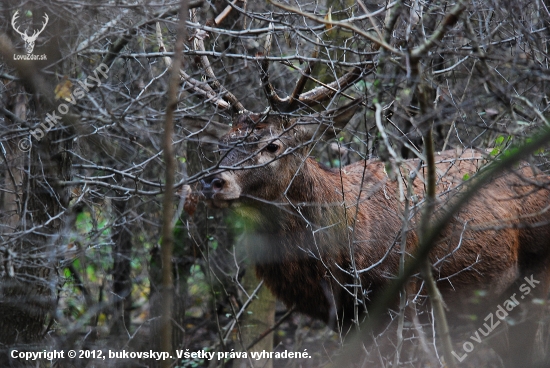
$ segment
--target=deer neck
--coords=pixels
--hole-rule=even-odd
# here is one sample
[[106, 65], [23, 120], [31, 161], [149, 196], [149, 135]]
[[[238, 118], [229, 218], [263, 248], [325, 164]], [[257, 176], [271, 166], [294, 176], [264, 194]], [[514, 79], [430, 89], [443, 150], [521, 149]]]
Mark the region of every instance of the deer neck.
[[291, 237], [298, 233], [311, 232], [321, 228], [331, 228], [331, 231], [341, 231], [348, 221], [349, 214], [344, 205], [344, 199], [342, 193], [342, 179], [338, 171], [327, 168], [309, 157], [293, 176], [290, 184], [283, 195], [278, 200], [267, 202], [256, 202], [250, 206], [243, 206], [240, 211], [241, 215], [249, 219], [252, 226], [251, 230], [255, 232], [269, 233], [274, 235]]

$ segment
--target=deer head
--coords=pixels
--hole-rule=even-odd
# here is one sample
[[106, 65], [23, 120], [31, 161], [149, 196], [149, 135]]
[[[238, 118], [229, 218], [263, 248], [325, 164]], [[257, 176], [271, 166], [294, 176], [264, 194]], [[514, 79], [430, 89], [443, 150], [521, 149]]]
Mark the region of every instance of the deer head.
[[222, 208], [232, 205], [237, 206], [243, 203], [277, 203], [291, 185], [309, 153], [310, 145], [322, 135], [326, 138], [332, 137], [347, 124], [355, 113], [361, 100], [357, 99], [338, 109], [319, 114], [301, 117], [292, 117], [282, 114], [257, 114], [246, 112], [237, 115], [232, 124], [232, 129], [220, 139], [220, 168], [225, 170], [202, 180], [203, 194], [211, 206]]
[[[256, 113], [248, 111], [237, 98], [220, 84], [215, 75], [207, 56], [201, 56], [200, 60], [206, 76], [211, 80], [208, 84], [194, 79], [184, 72], [180, 71], [182, 79], [195, 93], [206, 98], [219, 109], [224, 110], [232, 108], [236, 114], [229, 132], [221, 136], [220, 143], [221, 159], [218, 166], [221, 171], [202, 180], [203, 193], [210, 205], [217, 207], [227, 207], [231, 204], [257, 200], [269, 201], [279, 198], [290, 184], [308, 153], [307, 147], [325, 132], [325, 137], [330, 134], [334, 134], [346, 125], [355, 112], [362, 99], [356, 99], [350, 104], [338, 109], [304, 117], [289, 114], [302, 108], [320, 106], [321, 102], [333, 99], [336, 95], [341, 94], [361, 77], [371, 72], [374, 69], [356, 67], [331, 83], [303, 92], [306, 83], [315, 65], [313, 61], [308, 63], [303, 70], [293, 91], [287, 97], [280, 97], [270, 82], [266, 56], [271, 48], [272, 38], [271, 34], [267, 37], [264, 47], [265, 54], [257, 54], [261, 82], [273, 113]], [[193, 49], [205, 52], [203, 37], [193, 37]], [[313, 50], [313, 56], [317, 56], [317, 50]], [[250, 175], [250, 169], [254, 169], [254, 175]], [[197, 21], [193, 12], [193, 22]]]
[[16, 11], [13, 16], [11, 24], [14, 30], [21, 36], [25, 43], [25, 49], [28, 54], [32, 53], [34, 48], [36, 39], [42, 32], [45, 28], [47, 24], [49, 19], [47, 14], [44, 14], [44, 20], [42, 27], [39, 31], [35, 30], [31, 36], [27, 35], [28, 28], [23, 32], [19, 31], [19, 27], [16, 26], [16, 20], [19, 16], [19, 11]]

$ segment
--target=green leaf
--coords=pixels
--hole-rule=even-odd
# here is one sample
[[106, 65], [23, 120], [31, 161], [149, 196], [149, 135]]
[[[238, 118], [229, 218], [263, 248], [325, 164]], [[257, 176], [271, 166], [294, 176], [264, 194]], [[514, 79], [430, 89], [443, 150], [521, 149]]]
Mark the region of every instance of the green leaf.
[[470, 175], [467, 173], [465, 174], [464, 175], [462, 179], [464, 180], [462, 181], [466, 181], [470, 179]]
[[86, 272], [88, 276], [89, 280], [94, 282], [98, 280], [97, 275], [97, 273], [95, 267], [92, 265], [88, 265], [86, 269]]

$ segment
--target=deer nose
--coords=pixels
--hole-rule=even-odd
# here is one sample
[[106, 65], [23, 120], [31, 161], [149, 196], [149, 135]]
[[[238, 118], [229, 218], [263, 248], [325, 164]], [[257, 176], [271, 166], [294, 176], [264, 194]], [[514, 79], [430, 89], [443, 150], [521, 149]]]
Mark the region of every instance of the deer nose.
[[214, 176], [215, 177], [211, 177], [207, 178], [201, 180], [202, 190], [203, 195], [207, 198], [205, 199], [210, 199], [217, 193], [223, 189], [225, 182], [226, 181], [222, 179]]

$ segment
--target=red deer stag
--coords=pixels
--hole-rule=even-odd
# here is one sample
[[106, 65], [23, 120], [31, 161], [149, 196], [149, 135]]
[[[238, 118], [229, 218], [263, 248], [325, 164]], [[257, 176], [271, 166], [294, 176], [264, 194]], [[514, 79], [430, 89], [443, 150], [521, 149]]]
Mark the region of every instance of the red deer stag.
[[[261, 67], [262, 80], [274, 113], [251, 113], [214, 79], [213, 87], [181, 74], [188, 86], [222, 108], [233, 107], [236, 111], [230, 130], [220, 138], [221, 159], [214, 173], [202, 179], [202, 191], [210, 207], [229, 208], [249, 219], [258, 241], [248, 249], [258, 275], [272, 292], [288, 306], [334, 326], [347, 326], [357, 318], [356, 307], [363, 313], [399, 272], [400, 246], [403, 223], [403, 206], [398, 197], [398, 179], [390, 180], [383, 162], [376, 160], [361, 161], [338, 169], [329, 169], [309, 156], [311, 145], [323, 134], [327, 137], [345, 126], [355, 113], [358, 103], [317, 115], [301, 117], [281, 113], [294, 110], [299, 106], [317, 104], [320, 100], [333, 97], [336, 89], [320, 88], [304, 93], [302, 79], [288, 99], [278, 97], [268, 80], [267, 67], [264, 63]], [[521, 168], [495, 176], [450, 222], [442, 232], [429, 257], [438, 286], [453, 318], [467, 311], [475, 291], [483, 291], [489, 301], [503, 300], [517, 293], [526, 276], [537, 283], [528, 297], [546, 300], [550, 278], [550, 203], [549, 180], [523, 163]], [[460, 189], [464, 175], [475, 173], [488, 154], [467, 149], [463, 152], [448, 151], [437, 155], [438, 207], [443, 208]], [[504, 358], [513, 367], [530, 354], [537, 320], [517, 324], [510, 356]], [[421, 204], [424, 191], [423, 169], [417, 159], [405, 163], [407, 170], [419, 172], [412, 188], [417, 201]], [[417, 244], [417, 216], [412, 216], [406, 240], [408, 250], [412, 252]], [[332, 85], [344, 89], [360, 77], [361, 69], [354, 69]], [[202, 64], [210, 78], [215, 78], [207, 59], [203, 57]], [[422, 293], [420, 282], [410, 291]], [[202, 41], [195, 40], [195, 47], [200, 49]], [[482, 318], [490, 311], [484, 308]]]

